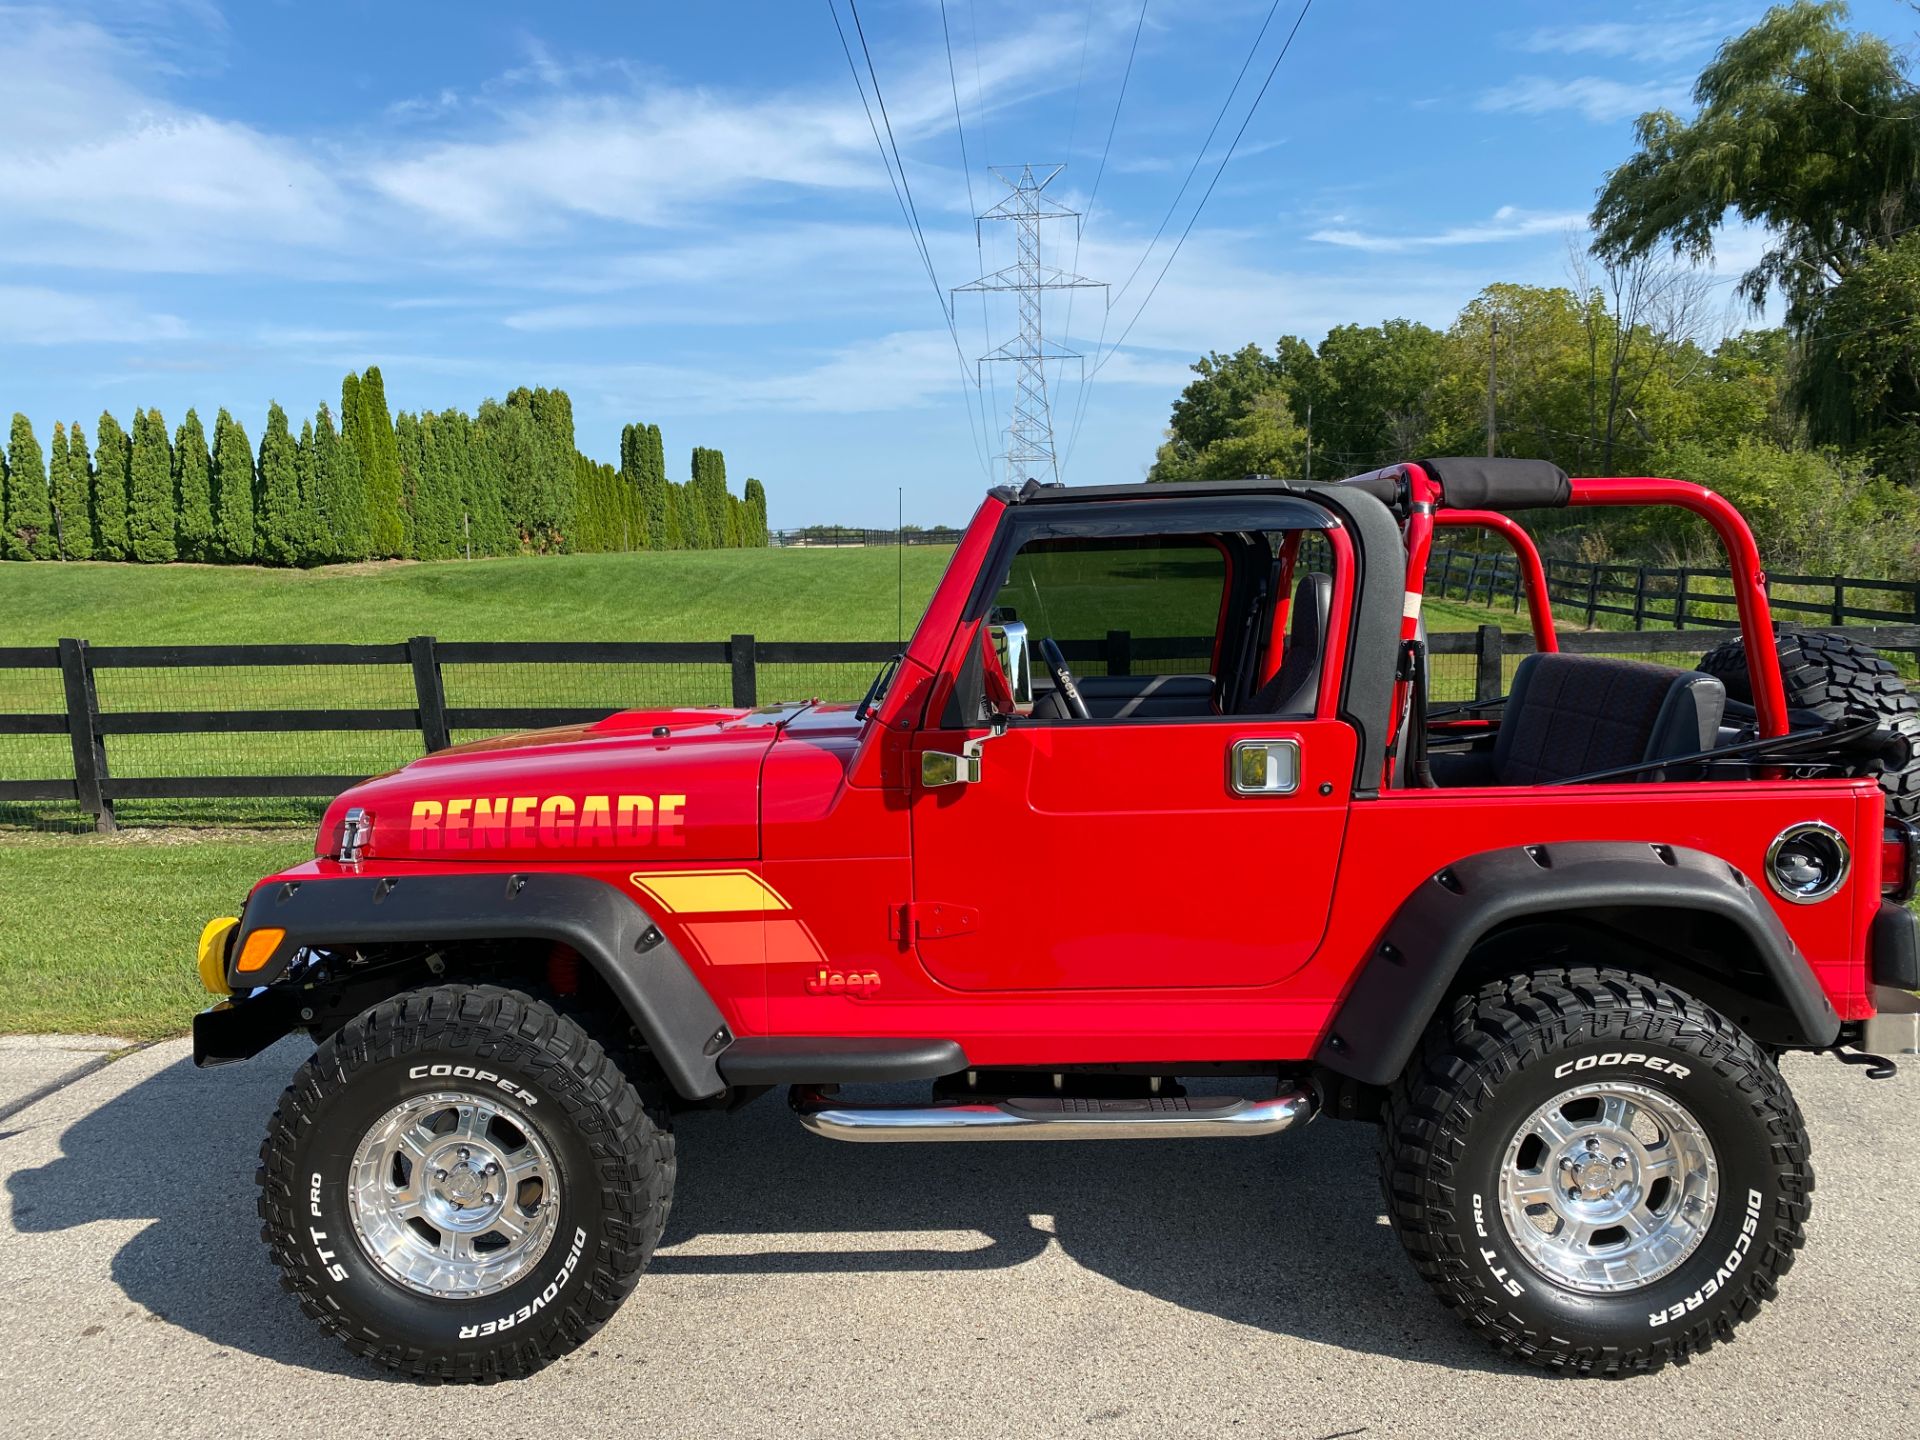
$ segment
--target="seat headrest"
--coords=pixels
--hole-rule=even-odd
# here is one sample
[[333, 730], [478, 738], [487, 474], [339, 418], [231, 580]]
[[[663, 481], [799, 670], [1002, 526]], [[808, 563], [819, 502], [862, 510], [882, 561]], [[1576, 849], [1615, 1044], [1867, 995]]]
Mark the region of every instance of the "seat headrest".
[[1323, 646], [1331, 607], [1332, 578], [1324, 573], [1310, 572], [1301, 577], [1296, 587], [1290, 615], [1289, 634], [1290, 646], [1304, 646], [1316, 656]]

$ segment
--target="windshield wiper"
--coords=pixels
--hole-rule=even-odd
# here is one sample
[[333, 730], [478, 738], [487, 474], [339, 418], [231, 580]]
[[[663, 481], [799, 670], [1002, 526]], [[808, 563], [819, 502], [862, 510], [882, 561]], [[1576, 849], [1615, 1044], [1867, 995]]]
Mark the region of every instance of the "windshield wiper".
[[874, 708], [885, 695], [893, 677], [903, 658], [903, 654], [896, 654], [883, 664], [855, 711], [855, 719], [863, 722], [871, 716]]

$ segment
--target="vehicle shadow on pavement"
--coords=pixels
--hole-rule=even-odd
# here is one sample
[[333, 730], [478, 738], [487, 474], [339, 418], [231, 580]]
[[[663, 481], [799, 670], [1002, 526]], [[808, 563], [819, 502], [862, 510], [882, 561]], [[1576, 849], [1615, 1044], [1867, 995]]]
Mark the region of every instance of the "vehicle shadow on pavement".
[[[114, 1253], [110, 1274], [129, 1299], [155, 1316], [232, 1349], [332, 1373], [363, 1375], [374, 1373], [321, 1334], [284, 1289], [259, 1237], [254, 1178], [259, 1140], [287, 1079], [312, 1047], [288, 1040], [251, 1064], [202, 1072], [184, 1058], [90, 1110], [60, 1133], [61, 1158], [7, 1177], [12, 1223], [22, 1237], [55, 1232], [100, 1221], [153, 1221]], [[38, 1127], [29, 1111], [15, 1120], [17, 1128]]]
[[[1464, 1369], [1532, 1374], [1489, 1353], [1450, 1319], [1417, 1279], [1381, 1216], [1371, 1129], [1327, 1122], [1269, 1141], [901, 1146], [835, 1144], [804, 1133], [776, 1095], [733, 1115], [703, 1112], [680, 1117], [678, 1195], [652, 1274], [784, 1276], [1009, 1269], [1037, 1259], [1054, 1243], [1075, 1263], [1130, 1290], [1203, 1313], [1318, 1343]], [[112, 1257], [111, 1276], [132, 1302], [219, 1345], [330, 1373], [374, 1374], [321, 1335], [280, 1287], [255, 1223], [254, 1149], [287, 1077], [307, 1051], [291, 1039], [251, 1064], [198, 1073], [183, 1058], [66, 1126], [60, 1159], [8, 1178], [13, 1224], [24, 1237], [110, 1220], [152, 1220]]]

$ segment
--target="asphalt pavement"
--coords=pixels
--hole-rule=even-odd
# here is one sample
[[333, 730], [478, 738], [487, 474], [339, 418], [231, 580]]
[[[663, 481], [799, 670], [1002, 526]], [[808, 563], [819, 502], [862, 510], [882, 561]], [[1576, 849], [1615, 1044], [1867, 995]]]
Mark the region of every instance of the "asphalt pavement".
[[292, 1040], [247, 1065], [196, 1073], [180, 1041], [101, 1061], [108, 1049], [0, 1042], [0, 1431], [8, 1435], [439, 1436], [545, 1435], [762, 1436], [1476, 1436], [1902, 1437], [1920, 1432], [1920, 1062], [1880, 1084], [1825, 1057], [1792, 1057], [1786, 1071], [1810, 1119], [1818, 1183], [1809, 1241], [1776, 1302], [1733, 1343], [1654, 1377], [1619, 1382], [1559, 1380], [1504, 1361], [1463, 1330], [1414, 1277], [1381, 1215], [1370, 1129], [1325, 1121], [1271, 1140], [850, 1147], [807, 1136], [772, 1096], [733, 1116], [701, 1114], [680, 1121], [680, 1188], [662, 1251], [630, 1302], [588, 1347], [530, 1380], [488, 1388], [426, 1388], [381, 1377], [319, 1335], [279, 1286], [258, 1237], [252, 1169], [265, 1121], [303, 1049]]

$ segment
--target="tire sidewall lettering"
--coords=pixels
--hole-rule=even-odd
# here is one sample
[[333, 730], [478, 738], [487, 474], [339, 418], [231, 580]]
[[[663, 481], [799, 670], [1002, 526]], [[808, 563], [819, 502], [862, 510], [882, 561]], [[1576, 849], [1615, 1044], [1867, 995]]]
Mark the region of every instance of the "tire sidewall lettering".
[[[1627, 1328], [1654, 1334], [1739, 1290], [1753, 1270], [1753, 1251], [1766, 1241], [1767, 1220], [1778, 1192], [1765, 1138], [1755, 1139], [1758, 1120], [1699, 1057], [1655, 1041], [1598, 1044], [1580, 1039], [1533, 1058], [1497, 1082], [1492, 1098], [1467, 1128], [1459, 1175], [1462, 1203], [1453, 1227], [1487, 1300], [1526, 1315], [1531, 1323], [1564, 1333], [1614, 1333]], [[1609, 1081], [1653, 1089], [1686, 1108], [1705, 1129], [1716, 1156], [1718, 1193], [1715, 1211], [1704, 1240], [1677, 1269], [1642, 1288], [1608, 1294], [1590, 1294], [1567, 1289], [1535, 1268], [1508, 1234], [1500, 1183], [1508, 1145], [1527, 1114], [1556, 1095], [1577, 1086]]]
[[[571, 1124], [560, 1123], [566, 1110], [543, 1093], [542, 1082], [499, 1060], [484, 1066], [403, 1056], [397, 1061], [380, 1061], [349, 1073], [349, 1084], [318, 1110], [293, 1160], [300, 1180], [291, 1218], [307, 1267], [333, 1302], [371, 1332], [404, 1335], [456, 1350], [487, 1345], [516, 1328], [560, 1315], [583, 1284], [578, 1271], [591, 1266], [602, 1229], [591, 1149]], [[467, 1086], [510, 1101], [524, 1096], [528, 1123], [537, 1123], [555, 1158], [560, 1184], [558, 1227], [569, 1243], [555, 1244], [527, 1276], [497, 1293], [470, 1299], [431, 1298], [403, 1287], [371, 1261], [353, 1223], [348, 1192], [353, 1155], [365, 1133], [384, 1113], [411, 1096]]]

